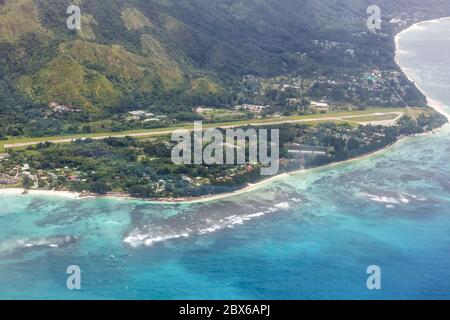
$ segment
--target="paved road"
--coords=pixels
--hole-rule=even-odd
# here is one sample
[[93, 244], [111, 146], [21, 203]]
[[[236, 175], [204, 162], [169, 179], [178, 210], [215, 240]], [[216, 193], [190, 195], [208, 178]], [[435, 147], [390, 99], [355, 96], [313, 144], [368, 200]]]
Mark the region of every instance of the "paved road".
[[[353, 118], [357, 118], [374, 116], [397, 115], [396, 119], [388, 120], [361, 122], [357, 122], [363, 124], [368, 124], [393, 125], [397, 120], [403, 116], [403, 112], [387, 112], [385, 113], [362, 114], [356, 115], [327, 117], [292, 120], [282, 120], [260, 123], [255, 123], [249, 122], [248, 125], [258, 126], [271, 125], [290, 123], [299, 123], [321, 121], [329, 121], [350, 120]], [[175, 128], [170, 130], [152, 131], [135, 133], [123, 134], [118, 133], [101, 136], [89, 137], [90, 136], [76, 138], [54, 139], [44, 140], [53, 143], [69, 143], [76, 140], [89, 138], [95, 140], [100, 140], [112, 137], [134, 137], [157, 136], [168, 135], [180, 129]], [[3, 148], [16, 148], [30, 146], [42, 143], [42, 141], [32, 141], [28, 142], [9, 144], [5, 144]], [[241, 125], [218, 126], [218, 128], [224, 129], [237, 127], [244, 125], [240, 124]]]

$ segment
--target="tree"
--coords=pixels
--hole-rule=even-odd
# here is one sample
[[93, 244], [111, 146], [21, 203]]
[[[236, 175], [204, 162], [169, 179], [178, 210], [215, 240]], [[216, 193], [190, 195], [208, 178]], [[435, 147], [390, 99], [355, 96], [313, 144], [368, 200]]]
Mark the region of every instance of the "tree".
[[23, 188], [28, 189], [30, 189], [33, 185], [34, 183], [32, 179], [31, 179], [28, 175], [23, 178], [22, 183]]
[[112, 189], [110, 187], [106, 182], [99, 180], [92, 184], [90, 190], [95, 193], [98, 194], [104, 195]]

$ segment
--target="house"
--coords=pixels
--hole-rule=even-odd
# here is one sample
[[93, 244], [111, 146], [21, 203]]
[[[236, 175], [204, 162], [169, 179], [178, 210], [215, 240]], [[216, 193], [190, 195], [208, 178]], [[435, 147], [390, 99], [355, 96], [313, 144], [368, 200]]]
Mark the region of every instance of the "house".
[[329, 104], [326, 102], [320, 101], [322, 102], [315, 101], [311, 101], [311, 105], [316, 108], [321, 109], [329, 109]]
[[201, 107], [197, 107], [195, 110], [196, 113], [201, 114], [205, 113], [206, 112], [213, 112], [214, 110], [213, 108]]
[[137, 110], [135, 111], [131, 111], [127, 113], [130, 115], [127, 120], [142, 120], [150, 118], [155, 116], [153, 113], [144, 111], [142, 110]]
[[287, 100], [289, 105], [294, 105], [299, 104], [303, 101], [302, 100], [301, 98], [290, 98]]
[[5, 174], [0, 173], [0, 185], [10, 185], [15, 184], [21, 180], [18, 179]]
[[73, 106], [63, 105], [56, 102], [50, 102], [48, 105], [48, 106], [52, 111], [56, 113], [71, 112], [82, 112], [82, 109]]
[[252, 113], [260, 113], [265, 110], [268, 106], [255, 105], [249, 104], [242, 104], [244, 105], [239, 105], [234, 107], [235, 110], [243, 110], [248, 111]]
[[303, 158], [307, 156], [329, 156], [330, 152], [331, 152], [332, 148], [328, 147], [314, 146], [309, 146], [297, 144], [291, 144], [289, 145], [288, 146], [288, 153], [289, 159], [299, 159]]
[[152, 113], [140, 110], [136, 110], [138, 111], [130, 111], [129, 114], [133, 116], [140, 117], [146, 116], [150, 117], [155, 115]]

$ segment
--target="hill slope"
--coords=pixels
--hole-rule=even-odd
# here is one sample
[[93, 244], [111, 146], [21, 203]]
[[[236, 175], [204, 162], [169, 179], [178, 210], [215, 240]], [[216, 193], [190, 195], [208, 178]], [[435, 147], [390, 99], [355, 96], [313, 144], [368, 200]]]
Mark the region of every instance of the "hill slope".
[[[3, 113], [31, 106], [44, 106], [51, 102], [82, 107], [93, 115], [118, 112], [129, 109], [153, 106], [169, 112], [173, 107], [188, 111], [192, 105], [204, 104], [215, 105], [228, 105], [236, 99], [236, 86], [244, 74], [266, 77], [284, 75], [339, 74], [343, 69], [376, 67], [383, 68], [394, 68], [392, 46], [376, 35], [360, 36], [365, 31], [366, 7], [374, 2], [367, 0], [191, 0], [178, 1], [172, 0], [77, 0], [82, 9], [82, 31], [74, 32], [66, 28], [66, 8], [74, 1], [64, 0], [0, 0], [0, 99]], [[394, 15], [403, 11], [422, 12], [422, 16], [433, 17], [450, 13], [449, 2], [441, 0], [424, 1], [418, 0], [379, 0], [385, 14]], [[355, 59], [346, 59], [336, 53], [319, 52], [312, 41], [316, 39], [346, 43], [360, 53]]]

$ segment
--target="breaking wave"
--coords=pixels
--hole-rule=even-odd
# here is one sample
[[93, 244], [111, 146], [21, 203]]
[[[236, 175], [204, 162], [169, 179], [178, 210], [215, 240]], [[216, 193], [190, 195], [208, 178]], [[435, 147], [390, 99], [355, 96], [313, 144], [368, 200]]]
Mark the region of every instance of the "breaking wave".
[[40, 237], [42, 238], [24, 238], [4, 241], [0, 242], [0, 254], [10, 254], [22, 250], [44, 248], [57, 248], [66, 246], [76, 242], [78, 237], [66, 235], [68, 236]]
[[[205, 217], [203, 210], [193, 215], [183, 215], [169, 218], [164, 221], [161, 226], [161, 221], [150, 222], [143, 225], [135, 227], [123, 240], [124, 243], [134, 248], [143, 246], [150, 247], [157, 243], [180, 238], [188, 238], [192, 236], [197, 236], [215, 232], [227, 228], [232, 228], [237, 225], [241, 225], [246, 222], [266, 215], [289, 209], [291, 205], [287, 202], [279, 202], [270, 207], [265, 210], [261, 210], [256, 212], [240, 214], [229, 214], [229, 209], [227, 210], [228, 214], [223, 213], [219, 210], [213, 213], [209, 212]], [[297, 203], [303, 200], [295, 198]]]
[[392, 208], [393, 205], [408, 204], [412, 201], [426, 201], [427, 199], [423, 197], [415, 195], [402, 192], [403, 193], [397, 194], [389, 194], [379, 195], [363, 192], [361, 192], [360, 195], [369, 199], [374, 202], [387, 204], [387, 208]]

